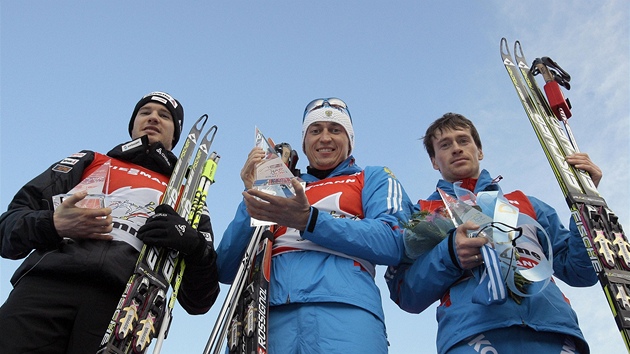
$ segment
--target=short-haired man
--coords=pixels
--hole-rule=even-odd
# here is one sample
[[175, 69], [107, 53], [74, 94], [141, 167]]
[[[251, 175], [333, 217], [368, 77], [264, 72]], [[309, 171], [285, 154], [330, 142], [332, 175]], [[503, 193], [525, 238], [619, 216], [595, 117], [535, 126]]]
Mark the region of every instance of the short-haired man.
[[[421, 255], [412, 263], [389, 268], [386, 277], [392, 299], [405, 311], [418, 314], [436, 301], [441, 300], [437, 310], [438, 329], [437, 348], [439, 353], [477, 353], [481, 347], [495, 353], [564, 353], [563, 348], [576, 353], [588, 353], [588, 347], [578, 326], [577, 316], [556, 284], [552, 281], [540, 292], [517, 300], [509, 296], [503, 303], [486, 304], [474, 301], [473, 297], [480, 280], [472, 275], [472, 270], [484, 264], [481, 249], [488, 240], [484, 237], [467, 238], [467, 231], [476, 229], [470, 221], [458, 228], [431, 250]], [[460, 114], [447, 113], [430, 125], [424, 137], [424, 144], [433, 166], [442, 176], [436, 186], [456, 199], [455, 188], [462, 188], [475, 194], [485, 191], [501, 191], [497, 180], [489, 172], [480, 168], [480, 162], [484, 157], [480, 137], [472, 122]], [[528, 216], [542, 226], [549, 238], [553, 252], [553, 268], [555, 276], [572, 286], [591, 286], [598, 281], [578, 231], [572, 222], [570, 231], [563, 226], [554, 209], [535, 197], [527, 196], [520, 190], [503, 195], [508, 201], [519, 208], [519, 212]], [[599, 183], [602, 173], [583, 152], [567, 157], [567, 162], [578, 168], [589, 172], [595, 184]], [[415, 209], [432, 212], [445, 207], [437, 190], [425, 200], [420, 200]], [[546, 236], [535, 227], [523, 227], [523, 232], [541, 244], [541, 249], [546, 250]]]

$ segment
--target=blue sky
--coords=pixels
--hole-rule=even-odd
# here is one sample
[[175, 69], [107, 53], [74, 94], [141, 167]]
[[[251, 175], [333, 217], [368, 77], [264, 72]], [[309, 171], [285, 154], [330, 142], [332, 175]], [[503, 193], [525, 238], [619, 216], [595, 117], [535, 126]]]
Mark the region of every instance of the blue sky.
[[[447, 111], [460, 112], [473, 120], [481, 133], [485, 158], [481, 164], [494, 175], [503, 175], [503, 190], [520, 189], [553, 205], [566, 223], [569, 218], [568, 208], [502, 64], [498, 45], [502, 37], [521, 41], [528, 60], [548, 55], [572, 75], [572, 90], [564, 92], [573, 105], [570, 123], [579, 144], [605, 172], [599, 191], [624, 224], [630, 229], [630, 197], [628, 193], [630, 73], [629, 4], [622, 0], [601, 2], [544, 0], [522, 1], [304, 1], [230, 2], [160, 1], [4, 1], [0, 6], [0, 211], [4, 211], [17, 189], [53, 163], [83, 148], [103, 152], [128, 139], [127, 126], [134, 105], [141, 96], [153, 90], [166, 90], [181, 101], [185, 110], [185, 132], [196, 118], [206, 113], [219, 128], [213, 147], [222, 157], [208, 203], [218, 241], [233, 215], [243, 188], [238, 174], [253, 143], [255, 125], [268, 136], [299, 148], [303, 107], [313, 98], [335, 96], [345, 99], [352, 113], [356, 137], [354, 154], [360, 165], [388, 165], [402, 182], [413, 201], [432, 192], [439, 172], [433, 170], [419, 140], [428, 124]], [[379, 266], [376, 279], [382, 291], [391, 353], [435, 353], [435, 305], [420, 315], [403, 313], [389, 299]], [[623, 345], [599, 285], [580, 290], [560, 284], [575, 308], [593, 354], [623, 352]], [[218, 303], [207, 315], [190, 317], [178, 307], [162, 353], [202, 353], [226, 291], [224, 286]], [[11, 289], [9, 278], [21, 261], [1, 259], [0, 264], [0, 302], [6, 298]], [[300, 168], [305, 169], [306, 157], [301, 153]]]

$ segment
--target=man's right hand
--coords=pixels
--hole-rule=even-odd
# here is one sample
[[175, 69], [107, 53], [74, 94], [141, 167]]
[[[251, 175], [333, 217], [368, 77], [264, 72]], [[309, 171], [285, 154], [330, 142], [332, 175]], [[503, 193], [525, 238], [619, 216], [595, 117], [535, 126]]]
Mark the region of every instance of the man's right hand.
[[254, 147], [250, 152], [244, 166], [243, 167], [240, 174], [242, 180], [244, 184], [245, 189], [248, 190], [252, 188], [255, 180], [256, 174], [256, 166], [265, 158], [265, 153], [262, 148], [258, 147]]
[[457, 227], [455, 238], [455, 247], [457, 256], [462, 269], [471, 269], [476, 267], [483, 263], [484, 261], [481, 254], [481, 247], [488, 242], [488, 239], [484, 237], [468, 237], [468, 232], [474, 230], [478, 230], [479, 226], [470, 221], [468, 221]]
[[77, 207], [76, 204], [87, 196], [87, 192], [83, 191], [72, 195], [64, 200], [54, 212], [53, 217], [54, 226], [59, 236], [67, 238], [78, 239], [112, 240], [114, 238], [109, 234], [113, 228], [111, 212], [111, 208], [106, 208], [90, 209]]

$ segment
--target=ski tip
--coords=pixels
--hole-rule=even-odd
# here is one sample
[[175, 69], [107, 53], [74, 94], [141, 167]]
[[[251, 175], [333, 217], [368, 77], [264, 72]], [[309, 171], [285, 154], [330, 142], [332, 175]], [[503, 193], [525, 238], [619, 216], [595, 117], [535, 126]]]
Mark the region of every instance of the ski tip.
[[503, 37], [500, 42], [500, 46], [501, 54], [504, 56], [510, 56], [507, 39], [504, 37]]
[[203, 146], [206, 150], [210, 148], [210, 146], [212, 146], [215, 136], [217, 132], [217, 126], [213, 125], [204, 135], [202, 139], [202, 143], [200, 144], [200, 148]]
[[194, 126], [200, 131], [202, 130], [206, 123], [208, 119], [208, 115], [206, 114], [204, 114], [195, 122]]
[[211, 126], [204, 136], [203, 140], [206, 142], [208, 142], [212, 143], [217, 132], [218, 128], [216, 125], [212, 125], [214, 126]]
[[514, 52], [516, 56], [520, 58], [524, 58], [524, 55], [520, 41], [516, 40], [514, 46]]

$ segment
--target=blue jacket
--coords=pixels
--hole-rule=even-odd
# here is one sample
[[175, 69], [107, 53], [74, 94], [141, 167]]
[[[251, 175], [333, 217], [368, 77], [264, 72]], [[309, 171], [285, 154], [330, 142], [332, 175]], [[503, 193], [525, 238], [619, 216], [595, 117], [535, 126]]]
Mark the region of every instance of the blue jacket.
[[[396, 265], [401, 261], [404, 251], [399, 221], [408, 219], [413, 205], [397, 179], [385, 167], [368, 167], [363, 170], [354, 163], [354, 158], [350, 157], [336, 168], [327, 178], [320, 180], [310, 174], [302, 174], [301, 178], [307, 182], [306, 194], [312, 207], [307, 229], [297, 235], [303, 239], [310, 241], [316, 250], [309, 249], [282, 251], [274, 249], [270, 285], [270, 306], [292, 303], [336, 302], [354, 305], [369, 311], [383, 322], [384, 318], [380, 293], [368, 268], [362, 265], [366, 262], [370, 264]], [[248, 242], [253, 232], [245, 206], [241, 201], [234, 218], [227, 228], [217, 249], [220, 281], [228, 284], [232, 282]], [[291, 233], [291, 229], [279, 228], [276, 232], [276, 244]], [[342, 210], [328, 210], [332, 199]]]
[[[385, 275], [391, 297], [403, 310], [413, 313], [420, 313], [436, 301], [442, 299], [437, 311], [438, 328], [437, 345], [438, 353], [444, 353], [455, 344], [468, 337], [489, 330], [517, 325], [526, 325], [538, 331], [565, 333], [584, 341], [576, 315], [568, 301], [554, 282], [550, 282], [544, 290], [537, 294], [523, 299], [520, 305], [510, 298], [503, 304], [486, 306], [472, 303], [472, 294], [479, 280], [473, 277], [466, 279], [464, 272], [454, 260], [454, 238], [453, 233], [429, 252], [422, 255], [412, 264], [402, 264], [397, 267], [390, 267]], [[585, 250], [579, 232], [572, 221], [570, 232], [562, 224], [553, 208], [534, 197], [527, 196], [533, 207], [538, 222], [546, 231], [552, 244], [554, 275], [571, 286], [591, 286], [597, 282], [597, 277]], [[474, 187], [475, 194], [488, 188], [496, 188], [488, 172], [483, 170]], [[436, 186], [454, 196], [453, 184], [441, 179]], [[440, 200], [439, 194], [435, 191], [427, 200]], [[546, 251], [546, 242], [539, 235], [538, 239]]]

